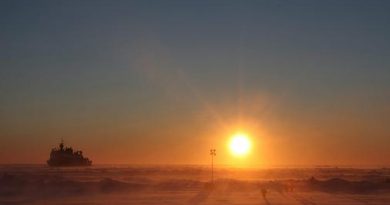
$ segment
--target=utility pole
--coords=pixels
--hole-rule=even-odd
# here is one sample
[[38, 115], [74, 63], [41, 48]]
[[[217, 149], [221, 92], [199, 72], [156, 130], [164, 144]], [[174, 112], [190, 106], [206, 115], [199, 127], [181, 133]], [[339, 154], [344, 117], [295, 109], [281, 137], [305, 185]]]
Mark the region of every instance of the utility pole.
[[212, 180], [212, 184], [214, 184], [214, 180], [213, 167], [213, 159], [215, 155], [216, 157], [216, 149], [210, 149], [210, 153], [212, 161], [211, 159], [212, 163], [211, 161], [211, 168]]

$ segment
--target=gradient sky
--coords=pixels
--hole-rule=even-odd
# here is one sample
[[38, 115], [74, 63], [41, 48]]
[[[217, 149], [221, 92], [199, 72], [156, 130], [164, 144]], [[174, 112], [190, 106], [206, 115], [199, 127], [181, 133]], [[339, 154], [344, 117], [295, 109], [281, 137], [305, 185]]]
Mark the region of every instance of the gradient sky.
[[[51, 148], [62, 138], [76, 149], [80, 149], [96, 163], [168, 163], [203, 164], [209, 162], [208, 150], [212, 147], [217, 149], [216, 163], [229, 165], [244, 164], [250, 166], [291, 165], [390, 165], [390, 4], [386, 1], [135, 1], [10, 1], [2, 0], [0, 7], [0, 163], [46, 163]], [[236, 159], [229, 154], [226, 145], [230, 135], [239, 130], [249, 134], [254, 143], [251, 155], [244, 159]]]

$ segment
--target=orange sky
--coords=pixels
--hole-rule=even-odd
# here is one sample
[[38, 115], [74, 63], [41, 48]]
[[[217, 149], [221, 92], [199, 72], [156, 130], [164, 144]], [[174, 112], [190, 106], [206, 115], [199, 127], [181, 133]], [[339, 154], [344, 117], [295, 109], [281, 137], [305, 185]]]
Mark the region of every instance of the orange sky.
[[[389, 165], [390, 150], [388, 148], [389, 140], [386, 136], [389, 130], [381, 124], [379, 119], [385, 120], [389, 116], [377, 112], [374, 119], [354, 118], [362, 111], [349, 107], [342, 107], [337, 110], [331, 110], [334, 114], [319, 118], [320, 113], [326, 113], [328, 108], [317, 109], [313, 112], [301, 112], [284, 108], [264, 97], [253, 97], [252, 93], [249, 97], [241, 100], [241, 115], [233, 114], [228, 103], [220, 102], [220, 106], [211, 106], [207, 109], [202, 109], [197, 112], [192, 110], [188, 111], [179, 107], [172, 108], [174, 112], [165, 112], [141, 118], [134, 116], [114, 120], [110, 119], [75, 119], [64, 124], [57, 123], [59, 120], [45, 121], [26, 119], [23, 130], [9, 127], [3, 130], [3, 134], [9, 134], [3, 141], [1, 149], [0, 159], [1, 163], [44, 163], [49, 155], [50, 148], [54, 146], [59, 142], [61, 137], [75, 148], [80, 149], [96, 163], [116, 163], [127, 164], [131, 163], [152, 164], [204, 164], [209, 163], [210, 157], [207, 152], [211, 148], [217, 148], [217, 156], [215, 163], [223, 165], [264, 167], [282, 165], [355, 165]], [[253, 143], [251, 152], [247, 157], [237, 158], [232, 156], [227, 147], [228, 139], [237, 131], [246, 132], [249, 136]], [[375, 136], [370, 139], [369, 135]]]

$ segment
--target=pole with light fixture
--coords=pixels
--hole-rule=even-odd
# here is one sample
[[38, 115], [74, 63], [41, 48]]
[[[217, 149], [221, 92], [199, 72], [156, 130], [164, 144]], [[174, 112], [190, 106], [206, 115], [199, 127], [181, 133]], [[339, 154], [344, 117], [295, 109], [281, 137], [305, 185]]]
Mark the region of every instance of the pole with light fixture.
[[212, 163], [211, 161], [211, 170], [212, 180], [212, 184], [214, 184], [214, 180], [213, 165], [213, 159], [215, 155], [216, 157], [216, 149], [210, 149], [210, 153], [212, 161], [211, 159]]

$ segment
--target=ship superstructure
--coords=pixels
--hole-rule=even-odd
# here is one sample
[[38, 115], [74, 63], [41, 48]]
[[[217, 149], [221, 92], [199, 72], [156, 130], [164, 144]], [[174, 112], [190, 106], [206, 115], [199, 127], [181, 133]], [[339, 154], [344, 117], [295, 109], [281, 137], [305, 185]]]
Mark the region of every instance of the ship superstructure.
[[88, 166], [92, 165], [92, 161], [90, 159], [83, 157], [83, 152], [81, 151], [74, 151], [72, 147], [65, 147], [64, 144], [63, 140], [62, 140], [58, 147], [53, 148], [51, 151], [49, 160], [47, 160], [47, 164], [50, 166]]

